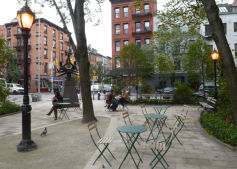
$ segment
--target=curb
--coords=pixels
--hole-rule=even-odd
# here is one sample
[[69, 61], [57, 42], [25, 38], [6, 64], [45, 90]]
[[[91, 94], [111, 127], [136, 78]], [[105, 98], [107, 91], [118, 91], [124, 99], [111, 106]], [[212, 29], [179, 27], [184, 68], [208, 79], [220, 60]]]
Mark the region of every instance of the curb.
[[[237, 151], [237, 148], [227, 144], [221, 141], [215, 137], [211, 135], [207, 132], [206, 131], [201, 125], [199, 121], [197, 121], [197, 124], [198, 126], [201, 130], [207, 137], [213, 141], [214, 141], [229, 149], [233, 151]], [[203, 110], [200, 114], [200, 118], [198, 119], [201, 119], [202, 115], [204, 112]]]
[[21, 113], [21, 111], [18, 111], [16, 112], [5, 114], [0, 115], [0, 119], [1, 118], [13, 115]]

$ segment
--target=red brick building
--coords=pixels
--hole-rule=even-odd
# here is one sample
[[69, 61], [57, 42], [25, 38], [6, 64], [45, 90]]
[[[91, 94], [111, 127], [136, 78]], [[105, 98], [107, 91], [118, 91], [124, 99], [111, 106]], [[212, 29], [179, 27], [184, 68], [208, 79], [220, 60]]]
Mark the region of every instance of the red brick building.
[[113, 68], [115, 68], [120, 67], [120, 63], [118, 58], [117, 60], [117, 56], [119, 56], [119, 52], [123, 47], [125, 45], [132, 42], [139, 46], [141, 46], [145, 44], [150, 44], [151, 39], [153, 35], [153, 17], [156, 10], [156, 4], [148, 0], [143, 4], [143, 8], [142, 9], [133, 7], [135, 1], [131, 0], [110, 0], [112, 7], [111, 11], [112, 13], [112, 64]]
[[[47, 91], [50, 83], [51, 77], [51, 70], [50, 68], [51, 56], [53, 61], [58, 63], [62, 60], [65, 64], [66, 57], [65, 54], [65, 50], [68, 50], [69, 46], [68, 37], [62, 28], [55, 24], [41, 17], [40, 22], [40, 30], [41, 34], [40, 41], [41, 46], [40, 50], [41, 66], [40, 72], [41, 78], [41, 91]], [[24, 56], [23, 49], [23, 40], [21, 37], [21, 31], [18, 24], [16, 19], [11, 22], [0, 26], [0, 32], [6, 40], [8, 47], [16, 50], [16, 54], [18, 59], [18, 67], [21, 71], [22, 75], [19, 83], [23, 84], [23, 66], [24, 68], [23, 61]], [[29, 68], [28, 72], [29, 74], [29, 92], [37, 92], [38, 66], [38, 52], [39, 42], [38, 44], [39, 37], [39, 33], [38, 29], [39, 29], [38, 19], [36, 19], [35, 23], [32, 27], [31, 32], [30, 31], [31, 36], [29, 40], [29, 48], [28, 46], [29, 52], [28, 58]], [[63, 80], [56, 77], [54, 77], [54, 82], [57, 83]]]

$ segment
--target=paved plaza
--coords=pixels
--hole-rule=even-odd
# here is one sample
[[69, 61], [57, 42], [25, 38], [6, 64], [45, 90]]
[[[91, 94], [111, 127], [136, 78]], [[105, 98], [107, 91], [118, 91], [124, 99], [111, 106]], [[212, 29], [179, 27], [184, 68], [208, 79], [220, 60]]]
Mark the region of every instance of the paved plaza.
[[[21, 141], [21, 113], [0, 118], [0, 169], [91, 169], [96, 169], [111, 168], [102, 157], [94, 165], [91, 165], [99, 154], [92, 142], [88, 131], [87, 124], [81, 124], [82, 111], [77, 111], [72, 108], [68, 111], [69, 120], [54, 120], [53, 116], [49, 117], [46, 115], [51, 107], [51, 94], [44, 94], [41, 102], [32, 102], [32, 138], [36, 143], [38, 147], [36, 150], [30, 152], [22, 153], [17, 152], [16, 146]], [[183, 145], [180, 145], [177, 140], [174, 140], [172, 145], [165, 157], [170, 166], [170, 169], [237, 169], [237, 152], [226, 147], [209, 137], [200, 127], [198, 120], [201, 110], [198, 106], [190, 106], [188, 117], [185, 123], [186, 127], [182, 129], [178, 136]], [[114, 160], [109, 154], [105, 153], [112, 165], [112, 168], [117, 169], [126, 153], [126, 148], [116, 128], [124, 124], [122, 116], [122, 109], [115, 112], [110, 112], [106, 110], [104, 100], [93, 100], [95, 114], [98, 120], [98, 128], [102, 135], [113, 137], [113, 141], [109, 146], [117, 160]], [[149, 147], [150, 142], [147, 143], [139, 140], [139, 144], [135, 145], [143, 161], [138, 167], [142, 169], [150, 169], [149, 163], [154, 157]], [[143, 125], [145, 120], [139, 105], [128, 106], [130, 117], [134, 125]], [[175, 122], [174, 114], [181, 114], [183, 106], [179, 105], [170, 105], [166, 113], [168, 116], [168, 123]], [[135, 169], [135, 165], [129, 155], [121, 168], [128, 169]], [[46, 126], [49, 133], [43, 137], [39, 135]], [[148, 138], [149, 131], [141, 134], [142, 139]], [[14, 98], [11, 96], [12, 99], [21, 104], [21, 97]], [[154, 113], [152, 106], [147, 106], [148, 112]], [[168, 134], [168, 128], [164, 127], [165, 134]], [[159, 163], [155, 168], [163, 168]], [[135, 160], [137, 160], [137, 156], [134, 154]]]

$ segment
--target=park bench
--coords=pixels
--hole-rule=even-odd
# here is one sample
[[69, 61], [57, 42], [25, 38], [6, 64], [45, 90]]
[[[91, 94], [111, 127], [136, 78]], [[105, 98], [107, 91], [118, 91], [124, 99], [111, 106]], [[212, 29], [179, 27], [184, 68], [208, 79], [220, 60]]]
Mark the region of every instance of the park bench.
[[216, 106], [216, 99], [212, 97], [207, 97], [206, 102], [199, 102], [200, 106], [202, 107], [206, 110], [214, 110]]

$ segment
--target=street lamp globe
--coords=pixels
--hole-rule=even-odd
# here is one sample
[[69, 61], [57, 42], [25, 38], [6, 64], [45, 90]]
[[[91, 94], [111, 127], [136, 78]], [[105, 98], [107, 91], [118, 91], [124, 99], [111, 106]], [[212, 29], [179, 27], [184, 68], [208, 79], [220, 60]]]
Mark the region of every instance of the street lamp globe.
[[219, 58], [219, 53], [215, 50], [211, 53], [211, 57], [213, 61], [217, 61]]
[[18, 23], [21, 29], [24, 29], [30, 31], [31, 28], [35, 19], [35, 15], [28, 6], [26, 1], [25, 7], [24, 5], [17, 13], [17, 15]]

